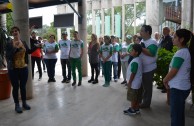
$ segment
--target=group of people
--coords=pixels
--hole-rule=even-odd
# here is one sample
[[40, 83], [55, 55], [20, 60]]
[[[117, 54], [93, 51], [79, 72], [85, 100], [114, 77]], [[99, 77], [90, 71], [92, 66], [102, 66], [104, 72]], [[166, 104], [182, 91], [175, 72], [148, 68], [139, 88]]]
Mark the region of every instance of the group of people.
[[[165, 88], [170, 90], [171, 126], [184, 126], [184, 116], [185, 101], [190, 92], [191, 86], [194, 83], [191, 77], [193, 74], [193, 53], [194, 49], [193, 45], [194, 41], [194, 35], [188, 30], [184, 29], [180, 29], [176, 31], [173, 37], [173, 42], [166, 44], [164, 41], [168, 35], [165, 35], [165, 30], [169, 30], [166, 26], [163, 30], [164, 37], [158, 45], [156, 40], [151, 37], [152, 33], [152, 27], [149, 25], [142, 25], [140, 32], [140, 36], [136, 36], [126, 35], [126, 41], [120, 44], [118, 38], [114, 36], [104, 36], [104, 38], [100, 38], [99, 43], [96, 35], [92, 33], [91, 41], [88, 45], [88, 50], [89, 62], [91, 66], [91, 79], [87, 81], [94, 84], [98, 84], [98, 77], [100, 73], [100, 67], [102, 64], [102, 71], [105, 81], [103, 85], [105, 87], [109, 87], [112, 76], [112, 65], [113, 67], [113, 78], [116, 83], [119, 75], [118, 74], [119, 62], [120, 62], [124, 79], [122, 83], [128, 85], [127, 98], [130, 102], [131, 100], [130, 107], [126, 110], [124, 110], [124, 114], [133, 115], [140, 113], [140, 108], [149, 108], [151, 104], [154, 72], [157, 67], [156, 61], [157, 59], [157, 52], [158, 48], [165, 48], [171, 50], [172, 48], [172, 43], [179, 48], [173, 57], [169, 67], [169, 71], [163, 81]], [[31, 53], [32, 61], [36, 61], [41, 62], [41, 56], [37, 55], [42, 49], [44, 53], [43, 58], [47, 68], [48, 82], [56, 82], [55, 77], [55, 67], [57, 60], [56, 53], [60, 50], [61, 54], [60, 57], [62, 69], [62, 74], [63, 78], [62, 83], [70, 83], [72, 74], [73, 80], [72, 86], [75, 86], [77, 82], [76, 77], [76, 67], [78, 70], [79, 77], [78, 82], [78, 86], [82, 86], [82, 73], [81, 60], [83, 53], [83, 41], [80, 39], [77, 30], [73, 34], [74, 40], [67, 40], [68, 32], [62, 32], [62, 39], [57, 43], [54, 35], [50, 35], [48, 40], [43, 44], [36, 41], [30, 49], [28, 47], [25, 42], [20, 39], [20, 29], [16, 27], [11, 28], [11, 33], [14, 38], [9, 42], [7, 43], [6, 50], [6, 56], [8, 67], [8, 73], [14, 90], [12, 91], [15, 104], [15, 111], [18, 113], [22, 113], [22, 109], [20, 106], [18, 98], [18, 93], [19, 87], [21, 92], [22, 105], [24, 109], [29, 110], [31, 108], [26, 102], [26, 84], [28, 76], [28, 71], [27, 67], [28, 61], [27, 55]], [[40, 69], [39, 78], [40, 80], [42, 77], [42, 72]], [[33, 33], [32, 38], [33, 40]]]

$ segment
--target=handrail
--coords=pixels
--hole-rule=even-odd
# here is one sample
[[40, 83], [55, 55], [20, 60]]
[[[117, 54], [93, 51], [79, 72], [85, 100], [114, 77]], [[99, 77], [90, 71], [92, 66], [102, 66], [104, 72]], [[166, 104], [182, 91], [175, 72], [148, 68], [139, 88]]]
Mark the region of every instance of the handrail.
[[176, 23], [180, 24], [181, 22], [181, 7], [171, 6], [165, 6], [164, 8], [164, 12], [166, 20], [169, 20]]

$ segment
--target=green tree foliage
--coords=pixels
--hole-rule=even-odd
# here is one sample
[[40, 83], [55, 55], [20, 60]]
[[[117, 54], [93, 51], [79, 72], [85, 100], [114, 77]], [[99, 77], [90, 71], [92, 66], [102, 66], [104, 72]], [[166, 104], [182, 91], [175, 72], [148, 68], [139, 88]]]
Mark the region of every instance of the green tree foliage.
[[15, 26], [14, 25], [13, 19], [11, 13], [7, 13], [6, 16], [6, 23], [7, 29], [7, 33], [10, 34], [10, 31], [11, 27]]

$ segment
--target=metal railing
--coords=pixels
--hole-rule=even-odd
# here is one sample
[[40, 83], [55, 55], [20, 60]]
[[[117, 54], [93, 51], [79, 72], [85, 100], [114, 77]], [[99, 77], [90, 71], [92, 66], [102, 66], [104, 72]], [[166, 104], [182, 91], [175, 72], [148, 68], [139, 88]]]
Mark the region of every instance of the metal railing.
[[181, 7], [171, 6], [165, 6], [164, 9], [165, 20], [171, 21], [175, 23], [181, 24]]

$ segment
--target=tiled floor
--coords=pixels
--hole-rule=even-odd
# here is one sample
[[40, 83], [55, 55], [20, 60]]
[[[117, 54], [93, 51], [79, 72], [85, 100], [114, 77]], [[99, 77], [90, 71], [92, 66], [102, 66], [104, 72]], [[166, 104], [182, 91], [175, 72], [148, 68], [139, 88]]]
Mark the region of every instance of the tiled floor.
[[[90, 84], [86, 81], [90, 78], [85, 76], [83, 79], [83, 85], [79, 87], [72, 87], [70, 83], [68, 84], [61, 83], [62, 78], [61, 73], [60, 65], [58, 62], [56, 69], [56, 78], [57, 82], [53, 83], [47, 83], [47, 76], [45, 72], [41, 81], [38, 81], [38, 74], [39, 73], [35, 74], [34, 85], [34, 98], [28, 101], [32, 108], [30, 111], [25, 111], [21, 114], [15, 113], [13, 99], [11, 98], [4, 100], [0, 101], [0, 126], [170, 126], [170, 119], [169, 106], [166, 105], [166, 94], [162, 94], [158, 89], [154, 88], [153, 93], [153, 97], [152, 104], [150, 109], [145, 109], [141, 110], [141, 115], [129, 116], [123, 114], [123, 109], [128, 108], [129, 104], [126, 99], [126, 87], [125, 87], [119, 83], [123, 80], [121, 79], [116, 83], [111, 81], [111, 86], [106, 88], [102, 86], [104, 81], [104, 80], [100, 75], [99, 80], [99, 84], [95, 85]], [[194, 126], [194, 109], [190, 109], [190, 96], [187, 101], [186, 108], [186, 126]]]

